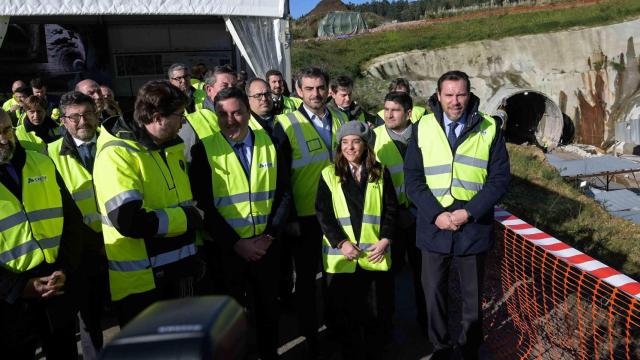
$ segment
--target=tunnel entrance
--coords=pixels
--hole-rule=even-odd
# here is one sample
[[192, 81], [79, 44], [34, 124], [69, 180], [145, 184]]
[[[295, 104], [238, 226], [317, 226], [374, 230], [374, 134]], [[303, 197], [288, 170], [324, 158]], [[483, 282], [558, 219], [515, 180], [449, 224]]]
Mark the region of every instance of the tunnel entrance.
[[537, 145], [544, 149], [550, 150], [568, 140], [563, 135], [563, 128], [567, 127], [564, 120], [564, 115], [556, 103], [543, 93], [535, 90], [505, 86], [497, 91], [488, 101], [485, 111], [491, 114], [500, 114], [503, 118], [506, 141], [518, 144], [528, 143]]
[[538, 143], [536, 136], [539, 124], [545, 113], [545, 97], [536, 93], [523, 92], [515, 95], [508, 98], [504, 110], [507, 114], [508, 120], [506, 124], [505, 141], [518, 144], [526, 143]]

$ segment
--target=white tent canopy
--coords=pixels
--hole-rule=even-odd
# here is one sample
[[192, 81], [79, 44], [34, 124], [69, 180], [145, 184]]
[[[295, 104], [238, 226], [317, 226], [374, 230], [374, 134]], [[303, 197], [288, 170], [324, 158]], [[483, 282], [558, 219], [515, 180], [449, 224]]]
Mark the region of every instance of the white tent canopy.
[[0, 5], [0, 46], [5, 36], [10, 17], [47, 16], [119, 15], [123, 16], [134, 15], [156, 16], [161, 15], [202, 15], [206, 16], [217, 15], [223, 17], [235, 44], [256, 76], [263, 77], [268, 69], [278, 69], [285, 75], [285, 79], [290, 79], [289, 36], [285, 33], [287, 29], [285, 18], [288, 14], [288, 0], [176, 0], [170, 1], [148, 0], [47, 0], [1, 0]]
[[59, 15], [210, 15], [233, 16], [255, 16], [281, 18], [285, 16], [285, 0], [175, 0], [171, 1], [149, 0], [50, 0], [46, 1], [38, 0], [1, 0], [0, 5], [0, 16], [36, 16]]

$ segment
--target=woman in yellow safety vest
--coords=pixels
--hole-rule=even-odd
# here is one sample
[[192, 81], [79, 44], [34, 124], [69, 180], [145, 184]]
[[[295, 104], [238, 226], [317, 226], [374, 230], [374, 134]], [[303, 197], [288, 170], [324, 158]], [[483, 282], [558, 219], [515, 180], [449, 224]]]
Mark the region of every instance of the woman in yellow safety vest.
[[317, 216], [324, 234], [322, 253], [324, 269], [328, 275], [329, 289], [329, 306], [327, 319], [331, 327], [342, 342], [343, 357], [350, 359], [374, 359], [383, 356], [381, 348], [372, 344], [386, 344], [390, 340], [391, 320], [393, 312], [393, 278], [390, 272], [391, 262], [391, 240], [395, 232], [394, 219], [398, 204], [389, 172], [377, 161], [373, 151], [374, 135], [367, 125], [358, 121], [351, 121], [344, 124], [336, 133], [339, 146], [336, 150], [335, 163], [327, 166], [323, 171], [319, 184], [316, 204]]

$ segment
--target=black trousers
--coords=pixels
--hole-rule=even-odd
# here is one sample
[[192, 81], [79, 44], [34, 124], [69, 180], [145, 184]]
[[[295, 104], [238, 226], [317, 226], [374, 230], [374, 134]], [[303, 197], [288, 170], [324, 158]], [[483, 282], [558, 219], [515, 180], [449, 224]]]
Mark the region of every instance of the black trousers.
[[280, 259], [280, 242], [277, 238], [271, 245], [264, 256], [259, 260], [252, 262], [246, 261], [229, 248], [222, 254], [221, 261], [223, 266], [224, 292], [228, 294], [249, 310], [249, 316], [255, 320], [259, 355], [261, 359], [276, 359], [279, 338], [278, 333], [279, 310], [277, 301]]
[[318, 310], [316, 298], [316, 276], [320, 267], [323, 234], [319, 224], [315, 216], [299, 217], [301, 236], [293, 239], [293, 255], [296, 275], [295, 284], [295, 293], [296, 309], [299, 321], [303, 334], [307, 340], [311, 353], [318, 353], [318, 320], [317, 316]]
[[416, 224], [414, 220], [402, 225], [399, 220], [399, 228], [396, 232], [396, 238], [393, 239], [391, 255], [392, 255], [392, 271], [396, 276], [401, 273], [405, 265], [408, 263], [411, 273], [414, 292], [414, 299], [418, 324], [423, 327], [427, 327], [427, 320], [426, 305], [422, 281], [422, 254], [420, 249], [416, 245]]
[[335, 331], [342, 346], [343, 359], [381, 359], [383, 354], [380, 346], [388, 342], [386, 328], [391, 325], [388, 321], [392, 316], [393, 309], [391, 305], [394, 288], [393, 273], [386, 271], [368, 271], [356, 266], [356, 272], [350, 273], [328, 274], [328, 297], [331, 304], [330, 309], [335, 312]]
[[19, 300], [13, 305], [0, 300], [0, 340], [1, 358], [6, 359], [34, 359], [37, 346], [41, 343], [43, 351], [47, 359], [58, 360], [77, 359], [78, 355], [75, 335], [76, 325], [76, 313], [77, 309], [68, 293], [45, 300], [31, 300], [27, 301]]
[[428, 316], [428, 333], [429, 339], [433, 346], [435, 354], [448, 353], [453, 346], [448, 328], [448, 279], [451, 268], [454, 262], [457, 269], [460, 281], [460, 287], [462, 302], [461, 331], [455, 344], [460, 347], [464, 359], [478, 359], [478, 350], [483, 340], [482, 325], [482, 314], [481, 301], [485, 259], [486, 253], [464, 256], [456, 256], [422, 251], [422, 278]]
[[104, 306], [109, 297], [109, 291], [107, 261], [103, 254], [91, 254], [91, 256], [87, 256], [81, 267], [81, 286], [75, 292], [77, 293], [79, 309], [79, 325], [81, 337], [81, 343], [84, 360], [97, 359], [97, 355], [102, 348], [103, 342], [102, 324], [101, 323]]

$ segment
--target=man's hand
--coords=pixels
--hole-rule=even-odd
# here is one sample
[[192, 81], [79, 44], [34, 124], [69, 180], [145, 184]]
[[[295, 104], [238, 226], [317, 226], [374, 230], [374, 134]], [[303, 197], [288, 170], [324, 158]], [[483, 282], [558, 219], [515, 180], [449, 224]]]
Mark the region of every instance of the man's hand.
[[460, 209], [456, 210], [451, 213], [452, 221], [455, 225], [459, 227], [468, 222], [469, 217], [468, 212], [464, 209]]
[[344, 241], [340, 247], [340, 250], [343, 255], [346, 258], [350, 261], [355, 259], [359, 256], [360, 252], [360, 250], [355, 247], [351, 242], [347, 240], [348, 241]]
[[439, 229], [443, 230], [447, 230], [454, 231], [458, 230], [458, 225], [457, 225], [453, 222], [453, 218], [452, 213], [448, 212], [444, 212], [440, 214], [439, 214], [437, 218], [436, 219], [435, 224]]
[[384, 258], [386, 250], [390, 243], [389, 239], [383, 238], [368, 248], [367, 251], [369, 254], [367, 258], [370, 262], [375, 263], [380, 263]]
[[65, 274], [61, 271], [54, 271], [51, 275], [43, 277], [30, 278], [27, 283], [23, 291], [23, 297], [28, 298], [47, 298], [63, 294], [62, 288], [64, 287], [66, 280]]
[[9, 110], [9, 112], [16, 112], [16, 109], [17, 111], [20, 107], [20, 104], [14, 104]]
[[237, 254], [247, 261], [256, 261], [266, 254], [266, 251], [261, 248], [256, 241], [259, 237], [254, 237], [256, 238], [241, 239], [236, 242], [233, 247]]
[[275, 238], [270, 235], [266, 234], [263, 234], [255, 238], [256, 240], [255, 239], [256, 246], [266, 252], [271, 245], [274, 239]]

